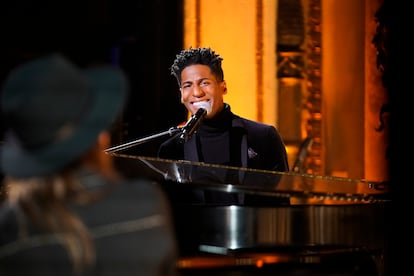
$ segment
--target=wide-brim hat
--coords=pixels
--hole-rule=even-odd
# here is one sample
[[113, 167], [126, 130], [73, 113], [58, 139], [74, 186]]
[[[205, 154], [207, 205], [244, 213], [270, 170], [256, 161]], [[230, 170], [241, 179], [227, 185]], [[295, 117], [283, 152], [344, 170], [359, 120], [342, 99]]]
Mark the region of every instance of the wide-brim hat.
[[108, 65], [85, 69], [80, 69], [60, 54], [52, 54], [21, 65], [11, 72], [5, 81], [2, 91], [1, 106], [2, 116], [7, 128], [0, 151], [0, 163], [3, 174], [15, 177], [29, 177], [46, 175], [58, 171], [85, 153], [95, 143], [100, 132], [109, 128], [122, 110], [128, 91], [128, 83], [121, 69]]

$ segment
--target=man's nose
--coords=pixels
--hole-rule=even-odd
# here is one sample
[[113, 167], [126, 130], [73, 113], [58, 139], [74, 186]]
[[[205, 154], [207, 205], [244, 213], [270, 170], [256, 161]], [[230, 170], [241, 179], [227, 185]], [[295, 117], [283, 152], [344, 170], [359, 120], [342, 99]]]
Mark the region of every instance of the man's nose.
[[204, 95], [204, 92], [201, 86], [199, 85], [194, 85], [193, 90], [193, 92], [192, 90], [194, 96], [199, 97]]

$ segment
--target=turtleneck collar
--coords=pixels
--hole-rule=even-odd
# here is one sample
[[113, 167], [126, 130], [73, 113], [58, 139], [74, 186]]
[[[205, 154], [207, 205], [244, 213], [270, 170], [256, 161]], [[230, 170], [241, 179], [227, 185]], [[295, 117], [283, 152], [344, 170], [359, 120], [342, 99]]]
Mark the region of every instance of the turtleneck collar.
[[229, 105], [225, 103], [223, 109], [211, 119], [207, 119], [203, 120], [202, 124], [200, 125], [199, 132], [204, 132], [219, 131], [217, 132], [225, 131], [231, 128], [233, 116]]

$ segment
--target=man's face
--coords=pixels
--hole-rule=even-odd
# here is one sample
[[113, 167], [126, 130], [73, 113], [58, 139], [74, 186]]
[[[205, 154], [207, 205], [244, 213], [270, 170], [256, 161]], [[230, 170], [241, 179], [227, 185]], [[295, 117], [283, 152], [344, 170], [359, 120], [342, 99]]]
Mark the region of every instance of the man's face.
[[205, 65], [195, 64], [197, 65], [191, 65], [185, 68], [181, 73], [181, 84], [180, 88], [181, 94], [181, 104], [182, 102], [191, 114], [195, 114], [199, 107], [193, 103], [204, 101], [209, 103], [211, 107], [211, 111], [206, 116], [207, 119], [213, 117], [224, 108], [223, 97], [227, 92], [226, 84], [225, 81], [218, 81], [211, 71], [209, 67]]

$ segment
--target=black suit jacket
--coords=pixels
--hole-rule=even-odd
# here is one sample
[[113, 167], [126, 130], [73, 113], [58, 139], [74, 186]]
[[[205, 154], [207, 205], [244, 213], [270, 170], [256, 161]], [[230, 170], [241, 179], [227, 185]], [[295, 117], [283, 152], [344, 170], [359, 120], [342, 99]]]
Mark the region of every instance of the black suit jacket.
[[[285, 172], [289, 170], [286, 149], [280, 134], [274, 126], [246, 119], [236, 115], [229, 110], [231, 109], [227, 106], [224, 112], [228, 112], [231, 123], [228, 130], [230, 134], [230, 150], [239, 153], [235, 155], [241, 160], [233, 160], [233, 164], [239, 164], [239, 167], [255, 169]], [[179, 160], [184, 160], [196, 162], [201, 162], [197, 142], [197, 138], [198, 132], [186, 142], [182, 142], [178, 136], [173, 137], [161, 144], [157, 157], [168, 159]], [[228, 199], [228, 195], [223, 197], [215, 193], [214, 200], [217, 203], [229, 204], [236, 202], [241, 203], [236, 199]], [[182, 200], [189, 195], [181, 191], [179, 192], [172, 192]], [[251, 205], [256, 203], [256, 197], [250, 196], [248, 201]], [[200, 195], [192, 200], [194, 202], [207, 200]], [[263, 198], [257, 196], [257, 203], [264, 203]], [[273, 203], [276, 199], [268, 199]]]

